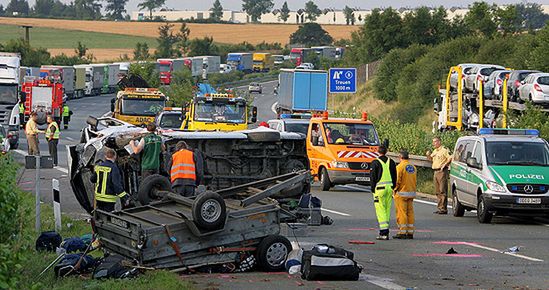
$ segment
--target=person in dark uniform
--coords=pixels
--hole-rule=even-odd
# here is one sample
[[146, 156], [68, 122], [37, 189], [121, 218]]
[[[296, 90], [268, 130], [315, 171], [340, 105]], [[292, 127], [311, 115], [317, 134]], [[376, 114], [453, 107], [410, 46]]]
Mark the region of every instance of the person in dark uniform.
[[114, 211], [117, 198], [120, 198], [123, 207], [128, 206], [129, 198], [124, 189], [124, 184], [121, 171], [120, 170], [116, 163], [116, 152], [112, 149], [105, 146], [104, 153], [106, 160], [101, 162], [95, 166], [95, 175], [92, 175], [92, 182], [95, 183], [95, 208], [105, 211], [110, 212]]

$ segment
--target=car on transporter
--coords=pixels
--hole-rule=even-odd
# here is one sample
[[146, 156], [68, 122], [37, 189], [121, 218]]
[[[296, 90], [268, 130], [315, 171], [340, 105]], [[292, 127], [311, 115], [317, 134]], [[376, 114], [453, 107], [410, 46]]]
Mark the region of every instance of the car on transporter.
[[539, 131], [534, 129], [499, 129], [485, 128], [479, 130], [478, 136], [468, 136], [459, 138], [456, 144], [450, 171], [450, 182], [454, 207], [453, 212], [454, 216], [459, 217], [463, 216], [466, 210], [477, 210], [477, 218], [480, 223], [490, 223], [494, 215], [512, 215], [545, 216], [549, 215], [549, 143], [544, 139], [539, 137]]

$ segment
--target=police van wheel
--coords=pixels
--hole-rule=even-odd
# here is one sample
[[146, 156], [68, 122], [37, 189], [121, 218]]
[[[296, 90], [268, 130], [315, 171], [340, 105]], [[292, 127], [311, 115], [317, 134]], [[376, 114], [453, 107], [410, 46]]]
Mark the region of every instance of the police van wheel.
[[479, 222], [482, 223], [491, 223], [491, 222], [493, 215], [492, 213], [488, 212], [485, 201], [483, 196], [479, 196], [478, 200], [477, 211], [477, 217]]
[[460, 203], [458, 199], [456, 190], [454, 189], [452, 193], [453, 209], [453, 216], [456, 217], [463, 217], [465, 212], [465, 207]]
[[147, 177], [142, 180], [139, 187], [138, 194], [138, 200], [142, 205], [146, 205], [155, 200], [160, 200], [164, 196], [159, 193], [163, 191], [168, 191], [171, 189], [171, 185], [170, 180], [166, 177], [158, 174], [154, 174]]
[[226, 205], [222, 197], [218, 194], [214, 192], [210, 191], [206, 191], [206, 192], [199, 194], [194, 201], [192, 208], [192, 216], [195, 223], [199, 228], [206, 230], [213, 230], [220, 229], [224, 226], [227, 216]]
[[332, 186], [329, 178], [328, 171], [324, 168], [323, 167], [320, 173], [320, 178], [321, 190], [324, 191], [329, 191]]
[[259, 244], [257, 250], [256, 255], [258, 262], [259, 267], [263, 270], [268, 272], [272, 272], [283, 271], [285, 267], [285, 262], [288, 255], [292, 249], [292, 246], [290, 242], [286, 237], [278, 235], [269, 235], [262, 240]]

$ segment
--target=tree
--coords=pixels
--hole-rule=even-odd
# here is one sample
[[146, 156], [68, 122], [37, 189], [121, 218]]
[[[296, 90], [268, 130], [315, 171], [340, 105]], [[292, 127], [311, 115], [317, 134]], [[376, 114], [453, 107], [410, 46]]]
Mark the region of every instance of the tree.
[[35, 3], [33, 10], [33, 14], [39, 17], [47, 17], [51, 15], [51, 11], [54, 5], [54, 1], [52, 0], [36, 0]]
[[279, 19], [283, 20], [285, 22], [287, 21], [290, 15], [290, 10], [288, 6], [287, 1], [285, 1], [282, 6], [280, 10], [280, 14]]
[[138, 42], [133, 52], [134, 57], [134, 60], [146, 60], [150, 58], [148, 43], [142, 43]]
[[511, 34], [515, 33], [521, 29], [521, 21], [519, 17], [520, 16], [517, 12], [515, 5], [509, 5], [503, 8], [498, 7], [494, 12], [495, 16], [496, 22], [500, 30], [504, 35]]
[[21, 65], [25, 66], [34, 67], [38, 67], [44, 64], [49, 63], [50, 57], [50, 53], [44, 48], [35, 48], [31, 47], [25, 40], [21, 39], [12, 39], [7, 42], [2, 49], [3, 51], [8, 52], [13, 52], [21, 54]]
[[174, 25], [169, 23], [166, 23], [158, 27], [158, 33], [159, 35], [157, 39], [158, 45], [155, 53], [156, 57], [161, 58], [167, 58], [172, 57], [177, 55], [177, 51], [174, 49], [174, 45], [179, 41], [178, 37], [172, 33], [172, 29]]
[[218, 50], [217, 46], [213, 43], [213, 38], [211, 37], [207, 37], [207, 36], [201, 39], [197, 38], [196, 38], [190, 41], [189, 46], [189, 56], [210, 55], [218, 55]]
[[213, 4], [212, 8], [210, 8], [211, 13], [210, 14], [210, 18], [216, 21], [220, 21], [222, 19], [223, 15], [223, 8], [219, 0], [215, 0], [214, 4]]
[[304, 45], [308, 47], [315, 46], [329, 45], [333, 42], [333, 38], [329, 34], [329, 33], [322, 28], [319, 24], [315, 23], [304, 23], [306, 24], [300, 25], [299, 29], [290, 36], [290, 44], [300, 44]]
[[465, 23], [471, 30], [480, 34], [486, 36], [490, 37], [494, 35], [497, 30], [497, 25], [494, 20], [494, 7], [489, 6], [486, 2], [476, 2], [471, 6], [470, 6], [468, 11], [464, 18]]
[[140, 9], [149, 11], [149, 19], [152, 20], [153, 18], [152, 14], [153, 10], [160, 7], [164, 5], [166, 0], [144, 0], [143, 2], [139, 3], [137, 7]]
[[176, 45], [178, 52], [179, 55], [185, 55], [188, 53], [189, 47], [189, 40], [190, 30], [187, 26], [186, 23], [183, 22], [179, 30], [179, 33], [175, 36], [179, 39]]
[[537, 47], [530, 51], [530, 62], [529, 67], [537, 69], [543, 71], [549, 71], [549, 59], [547, 56], [547, 52], [549, 48], [549, 26], [545, 26], [536, 36], [537, 40]]
[[123, 14], [127, 13], [125, 7], [128, 1], [129, 0], [106, 0], [106, 2], [105, 11], [108, 12], [107, 16], [111, 19], [120, 20], [124, 19], [124, 18]]
[[246, 12], [252, 18], [252, 22], [256, 22], [260, 19], [262, 14], [268, 13], [273, 7], [275, 3], [271, 0], [243, 0], [242, 8], [244, 12]]
[[314, 2], [310, 0], [311, 1], [306, 2], [305, 4], [305, 8], [304, 10], [306, 15], [306, 19], [307, 19], [312, 22], [316, 21], [316, 20], [322, 13], [322, 12]]
[[29, 5], [27, 1], [25, 0], [10, 0], [10, 1], [7, 6], [5, 14], [8, 16], [14, 16], [14, 12], [17, 15], [21, 15], [25, 16], [29, 14]]
[[549, 15], [544, 14], [543, 10], [540, 4], [534, 3], [522, 3], [514, 5], [521, 23], [521, 28], [528, 31], [532, 31], [536, 29], [539, 29], [545, 26], [545, 24], [549, 19]]
[[86, 56], [88, 50], [89, 50], [85, 44], [83, 44], [79, 41], [78, 40], [77, 47], [75, 48], [75, 52], [78, 57], [82, 58]]
[[354, 25], [355, 21], [354, 10], [351, 8], [347, 6], [346, 5], [343, 11], [346, 20], [346, 24], [349, 25]]
[[75, 0], [75, 6], [76, 18], [83, 19], [99, 19], [102, 17], [101, 12], [102, 4], [100, 3], [96, 0]]
[[0, 5], [0, 16], [4, 16], [5, 14], [5, 10], [3, 5]]

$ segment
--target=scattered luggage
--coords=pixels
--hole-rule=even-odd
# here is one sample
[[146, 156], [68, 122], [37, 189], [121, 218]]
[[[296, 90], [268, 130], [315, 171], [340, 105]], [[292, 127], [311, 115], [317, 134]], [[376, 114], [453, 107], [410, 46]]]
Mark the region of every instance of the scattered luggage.
[[340, 248], [325, 244], [321, 244], [314, 246], [311, 250], [303, 251], [301, 270], [301, 277], [306, 280], [312, 281], [319, 280], [340, 280], [357, 281], [362, 268], [354, 260], [354, 254], [351, 252]]
[[56, 277], [64, 277], [70, 275], [80, 274], [89, 272], [96, 264], [96, 260], [92, 257], [88, 255], [84, 255], [82, 252], [78, 254], [68, 254], [64, 256], [54, 268], [54, 272]]
[[55, 251], [57, 247], [59, 247], [62, 241], [62, 238], [60, 234], [54, 231], [45, 231], [47, 232], [42, 232], [40, 235], [37, 239], [35, 245], [37, 251], [46, 251], [53, 252]]
[[125, 260], [123, 256], [113, 254], [106, 257], [99, 262], [97, 264], [93, 272], [93, 279], [103, 279], [114, 278], [118, 279], [134, 277], [138, 274], [138, 270], [136, 268], [124, 265], [123, 261]]

